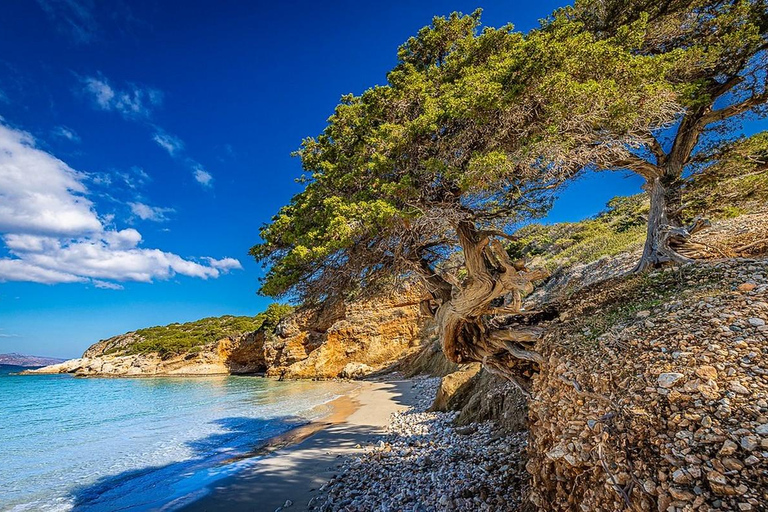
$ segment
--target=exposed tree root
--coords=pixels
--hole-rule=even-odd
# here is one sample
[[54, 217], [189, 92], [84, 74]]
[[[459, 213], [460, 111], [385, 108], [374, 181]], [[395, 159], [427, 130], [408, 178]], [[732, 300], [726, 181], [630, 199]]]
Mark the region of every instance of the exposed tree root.
[[697, 216], [688, 226], [671, 226], [667, 224], [660, 225], [654, 231], [649, 227], [649, 237], [654, 237], [651, 241], [646, 243], [646, 248], [640, 261], [635, 269], [637, 273], [653, 268], [657, 268], [669, 264], [683, 264], [690, 263], [702, 255], [700, 244], [693, 243], [689, 240], [693, 234], [711, 226], [710, 221]]
[[535, 349], [535, 343], [542, 335], [543, 329], [531, 326], [500, 327], [494, 324], [494, 318], [500, 315], [520, 314], [522, 306], [522, 297], [533, 290], [533, 282], [549, 276], [545, 270], [527, 270], [521, 262], [513, 262], [498, 240], [490, 238], [493, 234], [486, 231], [478, 231], [473, 222], [463, 221], [455, 228], [463, 250], [467, 275], [461, 283], [456, 280], [452, 283], [451, 301], [442, 302], [436, 309], [435, 316], [439, 326], [444, 354], [455, 363], [480, 362], [490, 371], [501, 376], [514, 383], [526, 394], [530, 393], [532, 377], [545, 360]]

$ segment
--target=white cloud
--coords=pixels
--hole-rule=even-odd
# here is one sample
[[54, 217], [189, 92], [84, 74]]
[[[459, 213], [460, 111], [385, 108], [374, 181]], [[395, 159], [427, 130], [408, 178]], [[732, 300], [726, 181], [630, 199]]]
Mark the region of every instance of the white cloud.
[[153, 109], [162, 103], [162, 93], [156, 89], [129, 84], [127, 88], [122, 90], [113, 88], [106, 78], [99, 76], [97, 77], [86, 77], [82, 79], [85, 91], [92, 99], [95, 105], [102, 110], [118, 112], [126, 118], [131, 119], [145, 119], [150, 117]]
[[0, 233], [42, 234], [67, 236], [100, 231], [102, 227], [91, 202], [85, 195], [88, 191], [83, 183], [85, 175], [74, 170], [62, 161], [35, 147], [33, 138], [27, 133], [9, 128], [0, 123]]
[[97, 105], [104, 110], [112, 110], [112, 103], [115, 97], [115, 92], [112, 88], [106, 81], [91, 77], [88, 77], [83, 80], [86, 92], [90, 94]]
[[52, 134], [57, 137], [63, 138], [69, 140], [73, 142], [79, 143], [81, 139], [77, 133], [73, 130], [65, 126], [58, 126], [52, 130]]
[[[130, 281], [151, 282], [157, 279], [167, 280], [177, 274], [206, 279], [215, 277], [241, 267], [238, 261], [231, 258], [218, 259], [201, 258], [199, 262], [165, 251], [140, 247], [142, 235], [133, 228], [119, 230], [107, 227], [103, 222], [111, 223], [107, 216], [99, 217], [92, 203], [87, 197], [88, 191], [83, 183], [87, 176], [71, 168], [60, 160], [36, 147], [31, 135], [0, 124], [0, 235], [11, 256], [0, 259], [0, 281], [27, 281], [50, 284], [59, 283], [90, 282], [96, 286], [115, 288], [119, 286], [115, 281]], [[158, 216], [168, 212], [164, 209], [143, 205], [149, 209], [138, 208], [142, 213]]]
[[[137, 189], [141, 187], [151, 180], [151, 178], [141, 167], [134, 166], [129, 171], [123, 172], [115, 172], [116, 177], [119, 177], [122, 182], [131, 189]], [[112, 178], [108, 175], [107, 176], [109, 181], [111, 182]], [[104, 183], [109, 185], [110, 183]]]
[[202, 168], [199, 167], [194, 170], [193, 174], [196, 181], [202, 185], [208, 187], [212, 185], [213, 176]]
[[[61, 276], [72, 276], [83, 280], [87, 279], [150, 282], [154, 279], [168, 279], [176, 274], [180, 274], [205, 279], [218, 277], [222, 272], [231, 268], [225, 260], [205, 259], [208, 265], [184, 259], [177, 255], [156, 249], [146, 249], [138, 247], [142, 236], [134, 229], [125, 229], [118, 231], [105, 231], [102, 236], [57, 243], [56, 247], [48, 247], [45, 252], [12, 250], [13, 254], [20, 258], [21, 262], [39, 269], [44, 269], [57, 272]], [[4, 277], [3, 269], [0, 265], [0, 278]]]
[[184, 144], [182, 140], [159, 129], [153, 136], [153, 140], [164, 149], [172, 156], [177, 156], [175, 155], [184, 148]]
[[167, 214], [174, 212], [172, 208], [155, 207], [139, 202], [130, 202], [129, 205], [133, 214], [143, 220], [148, 220], [160, 222], [168, 220]]
[[139, 87], [128, 83], [128, 88], [123, 90], [115, 89], [106, 78], [100, 75], [82, 78], [85, 90], [97, 108], [107, 111], [116, 111], [122, 114], [124, 118], [136, 121], [142, 121], [153, 128], [152, 139], [172, 157], [182, 162], [191, 172], [196, 181], [205, 187], [212, 187], [213, 176], [202, 168], [201, 164], [191, 158], [184, 156], [185, 145], [183, 140], [167, 132], [159, 126], [153, 124], [151, 120], [153, 109], [161, 104], [163, 97], [162, 92], [156, 89]]
[[24, 234], [7, 234], [3, 236], [6, 247], [13, 252], [45, 252], [59, 247], [59, 238]]
[[85, 282], [85, 278], [75, 275], [44, 268], [26, 262], [20, 259], [7, 259], [0, 259], [0, 282], [7, 281], [22, 281], [49, 284]]
[[213, 267], [223, 271], [228, 271], [233, 270], [242, 269], [242, 265], [237, 259], [231, 258], [224, 258], [220, 260], [216, 260], [212, 258], [202, 258], [205, 260]]
[[183, 157], [184, 147], [184, 142], [179, 138], [168, 133], [161, 129], [156, 127], [153, 139], [157, 144], [168, 152], [170, 156], [178, 160], [182, 160], [185, 165], [190, 169], [195, 180], [204, 187], [212, 187], [213, 176], [203, 168], [201, 164], [191, 158]]
[[121, 290], [125, 288], [122, 285], [106, 281], [97, 280], [93, 279], [92, 283], [96, 288], [116, 290]]

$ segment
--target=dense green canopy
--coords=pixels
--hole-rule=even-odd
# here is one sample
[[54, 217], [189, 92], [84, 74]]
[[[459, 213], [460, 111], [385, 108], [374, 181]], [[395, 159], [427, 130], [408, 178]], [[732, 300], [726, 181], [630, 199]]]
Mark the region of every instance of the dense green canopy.
[[480, 29], [479, 13], [438, 18], [399, 48], [399, 63], [388, 75], [387, 84], [369, 89], [359, 96], [345, 95], [320, 136], [306, 139], [298, 153], [306, 170], [305, 187], [261, 232], [263, 242], [251, 248], [254, 257], [271, 265], [261, 291], [268, 295], [294, 294], [304, 299], [319, 298], [414, 271], [427, 276], [446, 270], [446, 260], [457, 248], [456, 225], [467, 220], [478, 229], [498, 233], [511, 223], [545, 212], [558, 185], [589, 165], [626, 160], [651, 139], [654, 131], [671, 123], [680, 112], [679, 91], [666, 77], [679, 65], [681, 49], [662, 55], [649, 55], [639, 51], [649, 35], [645, 16], [607, 36], [588, 31], [570, 8], [559, 11], [539, 29], [523, 35], [511, 26]]

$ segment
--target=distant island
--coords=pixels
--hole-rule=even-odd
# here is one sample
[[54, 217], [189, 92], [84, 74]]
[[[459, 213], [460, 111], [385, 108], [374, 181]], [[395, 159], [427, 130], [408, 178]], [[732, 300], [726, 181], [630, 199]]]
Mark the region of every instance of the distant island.
[[66, 359], [38, 356], [33, 356], [16, 353], [9, 353], [7, 354], [0, 354], [0, 365], [7, 365], [27, 367], [33, 367], [44, 366], [61, 363]]

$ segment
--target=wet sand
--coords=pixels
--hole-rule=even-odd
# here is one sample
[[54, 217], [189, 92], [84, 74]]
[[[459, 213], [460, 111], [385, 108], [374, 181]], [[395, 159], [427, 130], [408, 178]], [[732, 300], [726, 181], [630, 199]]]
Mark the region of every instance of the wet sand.
[[319, 488], [335, 474], [342, 456], [362, 453], [363, 449], [354, 447], [367, 445], [384, 432], [391, 413], [404, 409], [413, 401], [415, 392], [409, 380], [379, 382], [364, 382], [353, 394], [334, 401], [331, 414], [322, 420], [294, 430], [273, 440], [257, 454], [263, 457], [258, 463], [242, 472], [216, 482], [208, 489], [200, 489], [204, 496], [180, 509], [185, 512], [272, 512], [291, 501], [292, 505], [284, 510], [288, 512], [307, 510], [308, 504]]

